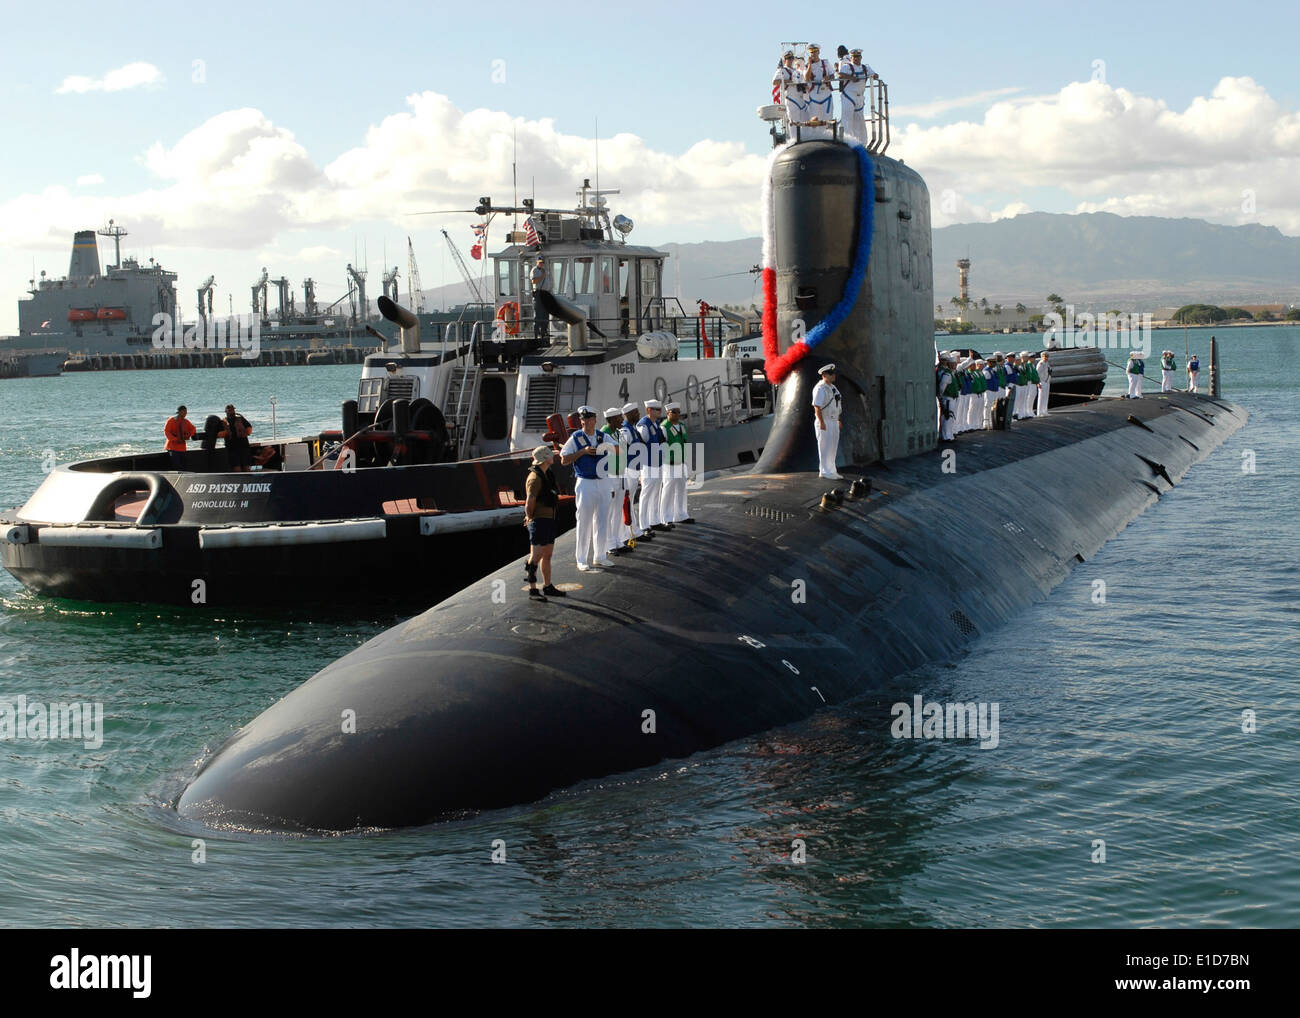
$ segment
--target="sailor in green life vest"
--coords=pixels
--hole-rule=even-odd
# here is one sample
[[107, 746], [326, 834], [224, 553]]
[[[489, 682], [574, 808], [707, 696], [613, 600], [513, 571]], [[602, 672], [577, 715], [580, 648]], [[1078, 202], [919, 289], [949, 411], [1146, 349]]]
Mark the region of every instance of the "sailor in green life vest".
[[1176, 368], [1175, 356], [1173, 350], [1165, 350], [1162, 354], [1161, 368], [1162, 370], [1162, 379], [1161, 392], [1171, 392], [1174, 388], [1174, 375]]
[[665, 438], [665, 476], [661, 498], [661, 518], [668, 523], [694, 523], [693, 519], [687, 514], [687, 481], [688, 473], [687, 456], [688, 432], [680, 412], [680, 406], [673, 401], [665, 404], [667, 418], [663, 426]]
[[1136, 398], [1142, 396], [1142, 382], [1144, 371], [1144, 363], [1138, 350], [1130, 353], [1126, 371], [1128, 380], [1127, 398]]
[[1190, 359], [1188, 360], [1186, 369], [1188, 377], [1188, 391], [1192, 393], [1198, 393], [1198, 388], [1200, 365], [1198, 354], [1192, 353]]
[[938, 383], [939, 391], [939, 408], [940, 442], [950, 442], [954, 440], [955, 404], [960, 391], [955, 372], [956, 354], [946, 353], [941, 361]]
[[1028, 350], [1020, 352], [1020, 362], [1022, 373], [1022, 380], [1026, 383], [1022, 386], [1024, 393], [1021, 409], [1021, 417], [1026, 419], [1035, 415], [1035, 401], [1038, 391], [1039, 377], [1033, 360]]
[[611, 438], [611, 449], [606, 455], [605, 466], [606, 478], [609, 488], [608, 522], [607, 541], [610, 555], [622, 555], [631, 550], [622, 536], [624, 496], [626, 489], [625, 479], [627, 459], [626, 438], [622, 429], [623, 415], [620, 407], [611, 407], [604, 411], [606, 423], [600, 430]]
[[955, 410], [956, 414], [953, 430], [956, 436], [966, 431], [966, 423], [972, 388], [968, 370], [970, 363], [970, 358], [959, 357], [955, 375], [958, 389], [958, 393]]

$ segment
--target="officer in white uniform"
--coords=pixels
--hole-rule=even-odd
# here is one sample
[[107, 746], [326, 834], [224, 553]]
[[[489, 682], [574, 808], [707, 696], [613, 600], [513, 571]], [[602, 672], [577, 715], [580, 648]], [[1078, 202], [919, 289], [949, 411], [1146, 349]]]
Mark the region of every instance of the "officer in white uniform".
[[836, 465], [842, 407], [842, 397], [835, 385], [836, 367], [832, 362], [819, 369], [821, 379], [813, 389], [811, 402], [814, 408], [814, 425], [819, 457], [819, 477], [831, 479], [842, 479]]
[[816, 119], [825, 124], [830, 122], [834, 117], [832, 82], [836, 79], [833, 63], [820, 57], [820, 46], [811, 43], [808, 48], [809, 54], [808, 62], [804, 74], [804, 79], [807, 85], [808, 120]]
[[1188, 391], [1192, 393], [1198, 393], [1200, 365], [1198, 354], [1193, 353], [1187, 363], [1188, 387]]
[[849, 58], [839, 64], [838, 73], [841, 84], [841, 123], [845, 140], [856, 140], [865, 144], [868, 139], [867, 127], [865, 119], [865, 95], [868, 80], [876, 76], [869, 66], [864, 65], [861, 60], [862, 49], [852, 49]]
[[609, 523], [607, 478], [601, 476], [600, 466], [604, 459], [604, 447], [609, 441], [609, 437], [596, 429], [597, 414], [589, 406], [580, 406], [577, 411], [583, 428], [573, 433], [561, 450], [561, 463], [574, 467], [575, 481], [576, 534], [575, 556], [578, 571], [588, 571], [594, 566], [613, 566], [607, 554], [608, 546], [607, 528]]
[[645, 402], [646, 413], [637, 425], [638, 438], [645, 449], [644, 465], [641, 472], [640, 521], [643, 528], [659, 532], [671, 529], [671, 524], [665, 524], [661, 514], [664, 446], [665, 437], [659, 424], [659, 416], [662, 412], [662, 403], [654, 398]]
[[1041, 354], [1036, 369], [1040, 379], [1037, 412], [1037, 417], [1047, 416], [1048, 412], [1051, 375], [1051, 369], [1048, 357], [1048, 353], [1045, 349]]

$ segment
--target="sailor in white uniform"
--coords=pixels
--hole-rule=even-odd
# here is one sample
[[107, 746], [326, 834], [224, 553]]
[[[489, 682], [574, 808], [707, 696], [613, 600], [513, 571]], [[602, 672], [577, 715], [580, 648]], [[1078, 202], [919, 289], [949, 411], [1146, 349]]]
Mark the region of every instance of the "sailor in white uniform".
[[1172, 350], [1164, 350], [1162, 356], [1162, 360], [1161, 364], [1162, 372], [1162, 381], [1161, 392], [1171, 392], [1174, 388], [1174, 376], [1176, 368], [1175, 356]]
[[952, 441], [954, 437], [955, 405], [959, 389], [955, 379], [956, 355], [945, 351], [941, 356], [938, 371], [939, 421], [940, 441]]
[[787, 50], [783, 55], [782, 63], [777, 69], [773, 77], [774, 99], [784, 106], [787, 122], [792, 124], [805, 122], [809, 117], [806, 87], [803, 83], [803, 71], [796, 66], [794, 52]]
[[814, 408], [814, 425], [819, 457], [819, 477], [842, 480], [836, 465], [842, 407], [842, 397], [835, 385], [836, 367], [832, 362], [819, 369], [821, 379], [813, 389], [811, 402]]
[[640, 484], [640, 472], [644, 462], [644, 452], [640, 447], [640, 440], [636, 430], [636, 425], [641, 415], [641, 406], [636, 403], [627, 403], [622, 407], [623, 421], [621, 427], [623, 442], [627, 450], [628, 457], [624, 473], [624, 479], [631, 520], [630, 524], [621, 524], [620, 537], [625, 545], [632, 544], [646, 536], [645, 528], [640, 525], [640, 507], [638, 499], [638, 491]]
[[1048, 412], [1051, 375], [1051, 369], [1048, 357], [1048, 353], [1045, 349], [1041, 354], [1036, 369], [1040, 379], [1037, 409], [1037, 417], [1047, 416]]
[[876, 76], [869, 66], [864, 65], [861, 60], [862, 49], [852, 49], [850, 58], [841, 62], [838, 68], [838, 74], [841, 84], [841, 122], [844, 139], [867, 143], [868, 137], [865, 116], [865, 98], [868, 79]]
[[605, 409], [606, 425], [600, 429], [612, 440], [613, 448], [604, 461], [608, 466], [607, 484], [609, 489], [608, 522], [606, 538], [610, 555], [623, 555], [628, 551], [623, 534], [623, 511], [627, 454], [627, 440], [622, 429], [623, 414], [619, 406]]
[[613, 562], [608, 556], [607, 528], [609, 524], [607, 466], [603, 477], [600, 468], [605, 458], [604, 446], [610, 442], [608, 436], [596, 429], [597, 414], [590, 407], [580, 406], [577, 411], [582, 424], [581, 430], [574, 432], [561, 450], [561, 463], [574, 467], [575, 481], [576, 534], [575, 554], [578, 571], [588, 571], [594, 566], [613, 566]]
[[1129, 356], [1129, 360], [1126, 371], [1128, 380], [1127, 398], [1142, 397], [1142, 384], [1144, 368], [1144, 364], [1138, 351], [1132, 351]]
[[641, 443], [644, 447], [644, 465], [641, 472], [640, 523], [644, 529], [660, 532], [671, 529], [671, 525], [665, 523], [661, 514], [664, 448], [665, 438], [658, 418], [662, 411], [662, 402], [652, 399], [645, 402], [645, 415], [637, 425], [637, 432]]
[[1198, 354], [1193, 353], [1187, 364], [1186, 370], [1188, 377], [1188, 391], [1192, 393], [1198, 393], [1200, 365]]
[[816, 119], [826, 125], [834, 118], [832, 83], [836, 77], [832, 63], [820, 57], [820, 46], [811, 43], [808, 48], [809, 54], [808, 63], [804, 73], [804, 79], [807, 84], [808, 119]]

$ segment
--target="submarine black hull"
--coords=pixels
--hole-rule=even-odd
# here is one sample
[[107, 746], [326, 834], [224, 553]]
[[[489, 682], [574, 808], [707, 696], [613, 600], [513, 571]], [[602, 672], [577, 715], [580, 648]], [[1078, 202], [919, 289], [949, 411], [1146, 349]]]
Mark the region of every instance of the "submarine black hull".
[[[177, 803], [181, 814], [217, 825], [274, 830], [337, 830], [414, 825], [529, 801], [578, 781], [678, 758], [805, 717], [826, 705], [842, 703], [930, 660], [949, 658], [1047, 593], [1246, 422], [1244, 411], [1219, 399], [1176, 393], [1131, 400], [1105, 400], [1023, 423], [1010, 432], [973, 432], [946, 448], [854, 471], [874, 482], [871, 495], [822, 511], [819, 500], [832, 483], [808, 474], [746, 474], [712, 479], [690, 497], [696, 526], [682, 525], [602, 572], [574, 574], [572, 534], [556, 542], [557, 578], [582, 580], [567, 599], [530, 603], [514, 563], [328, 666], [240, 731], [209, 759]], [[498, 580], [509, 591], [507, 604], [492, 603]], [[951, 549], [981, 548], [977, 562]]]

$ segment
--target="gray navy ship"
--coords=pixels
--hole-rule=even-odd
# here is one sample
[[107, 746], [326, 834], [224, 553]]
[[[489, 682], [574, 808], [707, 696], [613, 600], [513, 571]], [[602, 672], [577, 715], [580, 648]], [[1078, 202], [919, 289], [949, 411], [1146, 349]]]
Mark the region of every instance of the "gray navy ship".
[[[236, 332], [235, 322], [258, 323], [260, 355], [254, 362], [228, 344], [196, 349], [156, 346], [157, 315], [180, 324], [184, 317], [176, 290], [177, 274], [151, 258], [146, 263], [122, 254], [122, 239], [128, 231], [111, 220], [103, 229], [76, 231], [67, 276], [52, 278], [43, 271], [29, 282], [28, 297], [18, 301], [18, 335], [0, 338], [0, 377], [79, 370], [229, 366], [344, 362], [361, 364], [366, 354], [396, 341], [397, 329], [379, 314], [373, 314], [366, 293], [366, 271], [347, 264], [348, 292], [329, 306], [317, 302], [314, 279], [304, 278], [300, 304], [288, 278], [273, 279], [265, 267], [251, 287], [250, 311], [239, 318], [213, 315], [213, 276], [197, 289], [197, 318], [181, 330], [217, 324], [226, 336]], [[492, 308], [461, 307], [419, 314], [427, 334], [452, 322], [492, 318]], [[114, 241], [114, 262], [102, 268], [96, 234]], [[397, 298], [396, 269], [384, 272], [384, 294]]]

